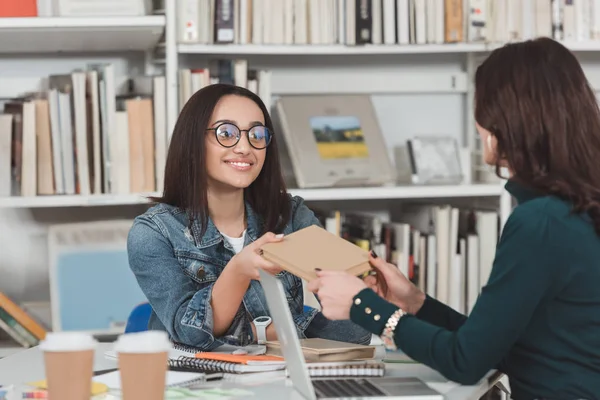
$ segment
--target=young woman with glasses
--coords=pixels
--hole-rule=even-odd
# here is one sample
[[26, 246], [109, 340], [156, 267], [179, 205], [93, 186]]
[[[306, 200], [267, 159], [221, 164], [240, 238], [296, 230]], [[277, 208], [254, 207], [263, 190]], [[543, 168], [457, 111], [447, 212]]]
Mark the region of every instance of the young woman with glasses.
[[349, 321], [330, 321], [314, 308], [305, 310], [301, 280], [262, 258], [258, 251], [262, 244], [281, 240], [284, 235], [319, 222], [300, 197], [293, 197], [287, 194], [280, 167], [277, 140], [268, 111], [260, 98], [249, 90], [231, 85], [216, 84], [206, 87], [194, 94], [181, 111], [171, 139], [166, 165], [163, 196], [153, 199], [158, 203], [134, 221], [128, 239], [128, 250], [130, 266], [153, 309], [148, 328], [167, 331], [173, 341], [209, 351], [223, 344], [242, 346], [267, 340], [276, 340], [276, 334], [268, 312], [263, 291], [259, 282], [258, 268], [262, 268], [279, 277], [283, 283], [299, 337], [319, 337], [364, 344], [370, 341], [371, 333]]

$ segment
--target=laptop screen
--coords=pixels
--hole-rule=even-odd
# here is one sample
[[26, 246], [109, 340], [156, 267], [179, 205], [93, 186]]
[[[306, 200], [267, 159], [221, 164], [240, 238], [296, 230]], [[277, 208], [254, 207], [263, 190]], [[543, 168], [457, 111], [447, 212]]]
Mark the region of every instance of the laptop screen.
[[317, 400], [306, 365], [296, 330], [282, 284], [277, 278], [269, 273], [259, 269], [260, 278], [260, 282], [264, 290], [268, 306], [276, 331], [288, 372], [294, 387], [302, 396], [308, 400]]

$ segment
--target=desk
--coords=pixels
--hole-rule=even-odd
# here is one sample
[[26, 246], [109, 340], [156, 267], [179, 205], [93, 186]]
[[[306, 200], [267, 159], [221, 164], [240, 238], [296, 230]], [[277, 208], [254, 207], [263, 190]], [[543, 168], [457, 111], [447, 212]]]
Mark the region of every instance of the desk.
[[[417, 376], [433, 388], [444, 394], [446, 400], [477, 400], [488, 391], [491, 386], [489, 378], [492, 374], [485, 378], [476, 385], [470, 386], [463, 386], [448, 381], [437, 372], [421, 364], [386, 364], [386, 376]], [[45, 377], [43, 358], [41, 351], [36, 347], [9, 356], [0, 360], [0, 384], [6, 385], [15, 384], [18, 390], [25, 390], [27, 382], [39, 380]], [[100, 343], [95, 354], [94, 367], [96, 371], [107, 369], [116, 368], [116, 361], [105, 357], [104, 353], [113, 348], [111, 343]], [[275, 389], [271, 392], [279, 399], [283, 399], [281, 389]], [[285, 380], [281, 378], [280, 382], [282, 387], [286, 386]], [[261, 392], [262, 399], [272, 398], [263, 396]]]

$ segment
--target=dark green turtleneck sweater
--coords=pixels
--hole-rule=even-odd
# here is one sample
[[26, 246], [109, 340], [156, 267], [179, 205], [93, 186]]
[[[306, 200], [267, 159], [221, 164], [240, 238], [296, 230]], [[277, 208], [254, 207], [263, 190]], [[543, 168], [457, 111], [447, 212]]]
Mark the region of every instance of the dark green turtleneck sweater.
[[[399, 349], [415, 360], [433, 368], [449, 379], [464, 384], [474, 384], [492, 369], [498, 369], [509, 377], [513, 399], [600, 399], [600, 240], [587, 216], [572, 214], [569, 204], [555, 197], [539, 195], [509, 180], [505, 187], [519, 202], [503, 228], [489, 280], [468, 318], [429, 296], [416, 316], [408, 315], [401, 319], [395, 331], [395, 341]], [[387, 320], [397, 307], [385, 301], [368, 288], [356, 295], [363, 301], [351, 308], [351, 320], [376, 334], [380, 335]], [[365, 311], [367, 306], [372, 310], [368, 315]]]

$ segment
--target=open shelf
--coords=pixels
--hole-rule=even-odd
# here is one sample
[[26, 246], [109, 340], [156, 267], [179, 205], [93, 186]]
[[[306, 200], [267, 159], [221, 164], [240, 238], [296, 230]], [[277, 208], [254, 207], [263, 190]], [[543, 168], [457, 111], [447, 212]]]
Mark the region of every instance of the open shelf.
[[419, 198], [428, 199], [472, 197], [499, 197], [504, 189], [501, 184], [473, 184], [469, 185], [417, 185], [345, 188], [293, 189], [289, 189], [290, 193], [294, 195], [299, 195], [308, 201], [353, 200], [397, 199], [414, 199]]
[[89, 195], [88, 196], [78, 195], [55, 195], [51, 196], [13, 197], [6, 197], [0, 198], [0, 208], [34, 208], [73, 207], [115, 206], [141, 204], [148, 203], [147, 196], [156, 195], [159, 193], [142, 194], [123, 194], [125, 195], [111, 194]]
[[91, 52], [145, 50], [150, 49], [155, 46], [163, 34], [165, 26], [165, 17], [158, 15], [137, 17], [39, 17], [17, 18], [0, 18], [0, 53], [45, 53], [68, 52]]
[[[441, 198], [488, 197], [500, 196], [504, 188], [499, 184], [473, 184], [471, 185], [424, 186], [413, 185], [403, 186], [318, 188], [312, 189], [289, 189], [290, 194], [301, 196], [307, 201], [329, 201], [390, 199]], [[41, 196], [31, 197], [8, 197], [0, 198], [0, 208], [32, 208], [113, 206], [143, 204], [148, 203], [147, 196], [158, 196], [158, 192], [139, 194], [113, 195], [92, 195], [88, 196], [74, 195]]]
[[464, 53], [486, 51], [486, 45], [482, 43], [458, 43], [454, 44], [393, 45], [359, 45], [355, 46], [337, 45], [257, 45], [249, 44], [243, 45], [233, 44], [229, 45], [183, 44], [178, 45], [178, 53], [183, 54], [226, 55], [297, 55], [301, 56], [324, 55], [365, 55], [408, 54]]
[[[420, 54], [467, 53], [489, 52], [504, 45], [504, 43], [448, 43], [446, 44], [421, 44], [399, 45], [357, 45], [353, 46], [343, 45], [275, 45], [235, 44], [178, 44], [178, 52], [182, 54], [211, 55], [248, 55], [298, 56], [361, 55], [387, 55]], [[600, 41], [563, 41], [562, 44], [574, 52], [600, 51]]]

